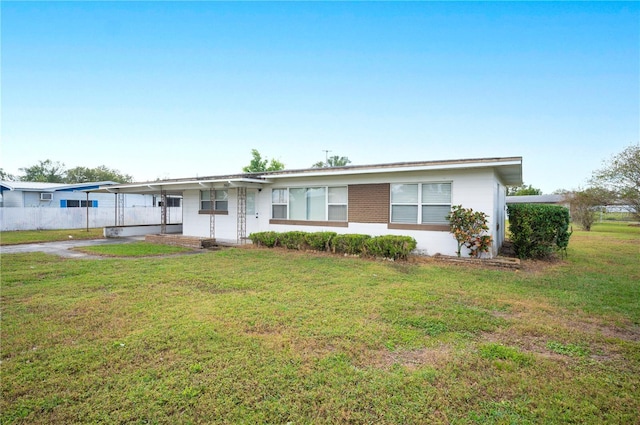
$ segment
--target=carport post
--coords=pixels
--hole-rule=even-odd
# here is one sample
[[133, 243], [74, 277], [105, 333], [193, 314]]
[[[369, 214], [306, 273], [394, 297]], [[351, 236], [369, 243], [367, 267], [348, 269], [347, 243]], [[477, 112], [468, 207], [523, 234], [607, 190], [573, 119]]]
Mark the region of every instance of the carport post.
[[89, 232], [89, 193], [87, 190], [86, 195], [86, 231]]

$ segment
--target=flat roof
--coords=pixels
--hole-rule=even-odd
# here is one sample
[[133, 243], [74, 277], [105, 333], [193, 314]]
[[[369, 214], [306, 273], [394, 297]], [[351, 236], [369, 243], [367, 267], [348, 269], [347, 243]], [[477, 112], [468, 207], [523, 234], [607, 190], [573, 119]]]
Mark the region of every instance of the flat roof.
[[481, 168], [494, 168], [505, 184], [509, 186], [516, 186], [522, 184], [522, 157], [505, 157], [503, 158], [485, 158], [429, 161], [403, 162], [367, 165], [352, 165], [337, 167], [295, 169], [265, 172], [235, 174], [188, 178], [172, 179], [115, 185], [99, 188], [98, 192], [119, 193], [158, 193], [162, 190], [172, 193], [178, 193], [184, 190], [193, 189], [205, 189], [227, 187], [261, 187], [281, 178], [310, 177], [318, 177], [336, 175], [350, 175], [418, 171], [447, 170]]
[[28, 192], [45, 192], [68, 191], [84, 191], [106, 186], [111, 185], [118, 185], [118, 183], [111, 181], [89, 182], [68, 184], [68, 183], [31, 182], [21, 181], [0, 181], [0, 189], [12, 191], [18, 190]]

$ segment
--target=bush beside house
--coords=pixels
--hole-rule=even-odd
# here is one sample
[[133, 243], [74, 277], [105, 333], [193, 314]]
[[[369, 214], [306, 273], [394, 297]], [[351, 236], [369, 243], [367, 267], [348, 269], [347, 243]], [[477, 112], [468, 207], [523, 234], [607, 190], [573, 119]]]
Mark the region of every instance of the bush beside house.
[[309, 249], [319, 251], [331, 252], [341, 254], [388, 258], [395, 260], [405, 260], [418, 244], [414, 238], [407, 236], [388, 235], [372, 237], [368, 235], [358, 234], [338, 234], [334, 232], [318, 232], [310, 233], [298, 231], [284, 232], [280, 233], [270, 231], [252, 233], [249, 237], [254, 244], [258, 246], [270, 247], [279, 246], [289, 249], [302, 250]]
[[522, 259], [547, 257], [557, 251], [566, 251], [571, 233], [569, 229], [570, 216], [567, 208], [556, 205], [530, 204], [509, 204], [508, 209], [511, 237], [517, 256]]

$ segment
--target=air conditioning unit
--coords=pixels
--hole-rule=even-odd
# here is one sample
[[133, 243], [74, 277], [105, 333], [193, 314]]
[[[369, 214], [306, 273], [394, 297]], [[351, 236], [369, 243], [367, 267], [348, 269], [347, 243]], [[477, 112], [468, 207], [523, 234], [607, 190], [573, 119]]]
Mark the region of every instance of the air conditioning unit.
[[52, 201], [53, 199], [53, 193], [40, 193], [40, 200], [43, 201]]

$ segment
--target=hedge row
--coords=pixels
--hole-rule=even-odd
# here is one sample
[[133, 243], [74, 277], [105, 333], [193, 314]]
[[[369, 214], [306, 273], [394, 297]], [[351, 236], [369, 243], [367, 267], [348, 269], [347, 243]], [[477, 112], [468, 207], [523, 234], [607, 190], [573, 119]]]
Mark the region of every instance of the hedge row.
[[252, 233], [249, 237], [254, 244], [258, 246], [270, 247], [280, 246], [288, 249], [326, 251], [340, 254], [359, 255], [375, 257], [391, 258], [395, 260], [406, 259], [411, 251], [415, 249], [417, 244], [414, 238], [407, 236], [388, 235], [373, 237], [362, 234], [338, 234], [334, 232], [317, 232], [311, 233], [299, 231], [281, 232], [267, 231], [263, 232]]
[[557, 205], [531, 204], [509, 204], [508, 209], [511, 237], [517, 256], [523, 259], [530, 258], [544, 258], [557, 251], [566, 251], [571, 233], [568, 228], [570, 219], [568, 209]]

